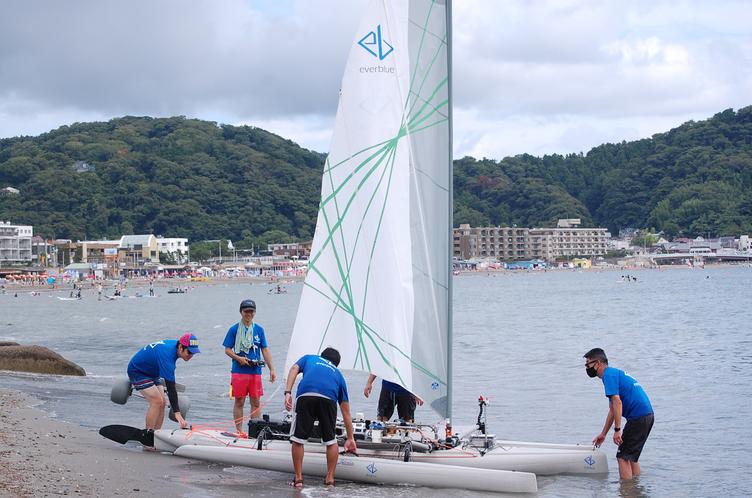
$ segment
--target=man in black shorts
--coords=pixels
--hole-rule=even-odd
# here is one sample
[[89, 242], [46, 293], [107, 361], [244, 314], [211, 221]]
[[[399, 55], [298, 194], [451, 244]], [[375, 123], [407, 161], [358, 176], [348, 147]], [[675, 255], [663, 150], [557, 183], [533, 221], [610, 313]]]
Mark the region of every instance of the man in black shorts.
[[334, 486], [334, 475], [339, 454], [339, 449], [335, 434], [337, 407], [339, 403], [345, 425], [347, 436], [344, 449], [354, 453], [357, 449], [355, 441], [346, 384], [341, 372], [337, 368], [340, 361], [340, 354], [335, 348], [327, 348], [319, 355], [306, 355], [299, 359], [291, 368], [288, 374], [285, 393], [285, 408], [291, 411], [293, 407], [292, 388], [298, 374], [304, 374], [298, 386], [295, 402], [295, 416], [291, 430], [292, 455], [295, 477], [290, 484], [300, 490], [303, 486], [302, 466], [304, 454], [304, 444], [313, 433], [314, 422], [318, 420], [322, 443], [326, 445], [327, 469], [325, 484]]
[[[647, 395], [641, 385], [632, 377], [621, 370], [608, 366], [608, 360], [602, 348], [594, 348], [584, 355], [587, 375], [592, 378], [597, 377], [602, 379], [606, 395], [609, 399], [609, 410], [602, 432], [593, 439], [593, 444], [598, 448], [603, 442], [613, 423], [614, 427], [613, 441], [619, 447], [616, 455], [621, 479], [630, 479], [640, 474], [641, 470], [638, 461], [645, 443], [653, 426], [654, 418], [653, 408]], [[627, 422], [622, 433], [621, 427], [622, 417], [626, 418]]]
[[[393, 414], [396, 405], [398, 415], [400, 420], [413, 423], [416, 406], [422, 406], [424, 400], [408, 391], [398, 384], [386, 380], [382, 380], [382, 386], [378, 402], [377, 413], [377, 419], [380, 421], [389, 421]], [[371, 393], [373, 383], [377, 377], [373, 374], [370, 374], [364, 389], [364, 395], [367, 399]]]

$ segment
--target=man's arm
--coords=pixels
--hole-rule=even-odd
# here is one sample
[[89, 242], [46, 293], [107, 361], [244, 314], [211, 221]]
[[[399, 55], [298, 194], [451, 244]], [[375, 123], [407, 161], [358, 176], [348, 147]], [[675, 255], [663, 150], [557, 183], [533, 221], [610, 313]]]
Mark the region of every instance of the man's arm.
[[248, 358], [240, 356], [234, 352], [233, 348], [225, 347], [225, 354], [243, 366], [249, 366], [250, 364]]
[[611, 400], [609, 400], [610, 405], [606, 420], [603, 427], [602, 432], [594, 438], [592, 442], [596, 447], [600, 447], [602, 443], [603, 443], [608, 432], [609, 431], [614, 419], [612, 405], [611, 406]]
[[370, 373], [363, 393], [366, 398], [368, 398], [372, 390], [372, 385], [376, 378], [376, 375]]
[[340, 404], [340, 408], [342, 413], [346, 431], [347, 437], [345, 444], [345, 451], [353, 453], [357, 453], [357, 447], [354, 438], [354, 433], [351, 414], [350, 415], [349, 402], [343, 400]]
[[[622, 414], [622, 403], [619, 395], [613, 395], [610, 400], [610, 411], [615, 427], [621, 428]], [[617, 446], [622, 444], [622, 431], [615, 431], [613, 437], [614, 442]]]
[[270, 351], [268, 347], [266, 347], [261, 350], [266, 364], [269, 369], [269, 376], [270, 382], [275, 382], [276, 378], [276, 373], [272, 363], [272, 356]]
[[296, 378], [300, 371], [300, 366], [296, 363], [289, 370], [286, 382], [284, 400], [285, 408], [288, 412], [292, 410], [292, 389], [294, 385]]
[[188, 424], [185, 420], [180, 411], [177, 392], [176, 385], [175, 381], [165, 380], [165, 385], [169, 402], [176, 419], [180, 426], [180, 427], [184, 429], [188, 427]]

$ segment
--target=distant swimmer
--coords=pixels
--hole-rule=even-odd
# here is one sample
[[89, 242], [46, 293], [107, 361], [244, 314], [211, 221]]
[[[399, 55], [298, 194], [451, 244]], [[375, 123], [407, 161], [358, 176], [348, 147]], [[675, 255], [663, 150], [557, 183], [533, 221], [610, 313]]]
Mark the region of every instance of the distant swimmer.
[[[632, 377], [621, 370], [608, 366], [608, 360], [603, 348], [593, 348], [584, 355], [587, 375], [592, 378], [599, 377], [603, 383], [606, 395], [609, 399], [609, 409], [603, 429], [592, 441], [597, 448], [603, 443], [612, 425], [614, 429], [613, 441], [619, 447], [616, 455], [621, 479], [627, 480], [640, 475], [641, 470], [638, 461], [654, 422], [654, 413], [649, 398], [640, 384]], [[622, 433], [622, 417], [628, 419]]]

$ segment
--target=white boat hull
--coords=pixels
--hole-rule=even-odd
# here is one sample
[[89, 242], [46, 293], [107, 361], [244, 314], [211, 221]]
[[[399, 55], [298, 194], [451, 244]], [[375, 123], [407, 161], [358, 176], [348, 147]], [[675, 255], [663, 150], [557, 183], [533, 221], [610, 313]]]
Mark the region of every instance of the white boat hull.
[[[484, 469], [529, 472], [541, 475], [572, 474], [604, 474], [609, 472], [606, 455], [590, 446], [536, 443], [512, 441], [499, 441], [494, 448], [484, 454], [471, 447], [440, 450], [427, 453], [411, 452], [410, 462], [426, 463]], [[258, 446], [258, 439], [240, 439], [215, 430], [198, 431], [162, 429], [155, 431], [155, 447], [161, 451], [174, 452], [183, 445], [201, 446], [230, 447], [255, 450]], [[401, 457], [396, 451], [371, 450], [359, 448], [359, 455], [394, 460]], [[285, 450], [289, 449], [289, 442], [281, 440], [270, 440], [262, 442], [265, 449]], [[322, 453], [326, 450], [322, 444], [311, 443], [306, 445], [307, 454]]]
[[[336, 478], [355, 482], [375, 484], [407, 484], [440, 488], [459, 488], [487, 492], [532, 493], [537, 492], [537, 483], [535, 475], [530, 473], [451, 466], [441, 466], [412, 462], [401, 462], [373, 457], [344, 455], [339, 457], [335, 474]], [[247, 448], [193, 445], [185, 445], [175, 450], [175, 455], [207, 461], [292, 473], [293, 467], [289, 443], [285, 449], [277, 449], [251, 450]], [[306, 453], [303, 462], [303, 475], [314, 476], [324, 477], [326, 473], [326, 456], [321, 453]]]

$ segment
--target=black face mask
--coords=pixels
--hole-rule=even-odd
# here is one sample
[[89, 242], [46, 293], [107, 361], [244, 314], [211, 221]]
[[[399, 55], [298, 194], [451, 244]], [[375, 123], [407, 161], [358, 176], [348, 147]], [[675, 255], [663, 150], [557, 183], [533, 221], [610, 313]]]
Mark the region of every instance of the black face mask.
[[587, 375], [591, 378], [593, 378], [597, 376], [597, 370], [593, 367], [586, 367], [586, 371]]

